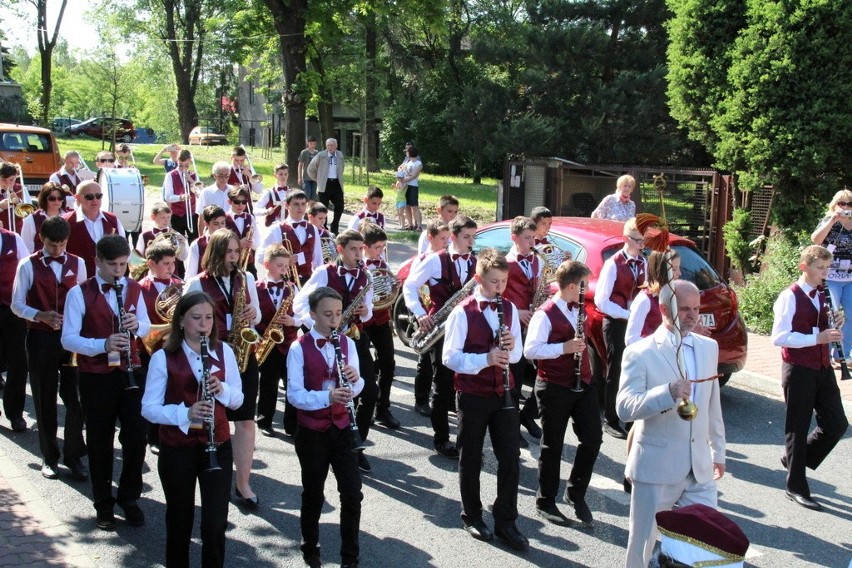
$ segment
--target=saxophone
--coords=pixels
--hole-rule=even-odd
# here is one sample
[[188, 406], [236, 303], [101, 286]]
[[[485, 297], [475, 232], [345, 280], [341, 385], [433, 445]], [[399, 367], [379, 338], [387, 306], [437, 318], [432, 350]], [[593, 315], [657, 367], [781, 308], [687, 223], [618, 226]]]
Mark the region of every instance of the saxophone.
[[244, 311], [246, 303], [246, 291], [247, 279], [245, 270], [236, 269], [240, 277], [240, 282], [234, 291], [233, 316], [233, 325], [226, 340], [234, 349], [240, 372], [242, 373], [246, 371], [248, 365], [249, 357], [252, 351], [252, 346], [259, 341], [259, 334], [253, 329], [248, 321], [241, 319], [240, 314]]
[[472, 293], [476, 283], [475, 279], [471, 277], [469, 281], [451, 297], [448, 300], [443, 306], [432, 315], [432, 319], [434, 323], [433, 328], [425, 332], [419, 330], [411, 337], [410, 347], [418, 354], [423, 354], [434, 346], [435, 343], [443, 337], [445, 332], [444, 325], [452, 309]]
[[370, 273], [359, 262], [359, 268], [364, 271], [367, 278], [367, 283], [359, 292], [346, 309], [341, 316], [341, 321], [338, 327], [338, 333], [349, 326], [344, 334], [356, 341], [360, 338], [360, 330], [356, 327], [351, 325], [356, 317], [354, 313], [365, 301], [366, 296], [373, 286], [373, 281]]
[[[251, 247], [247, 248], [240, 249], [239, 265], [239, 270], [244, 273], [247, 269], [249, 260], [253, 251]], [[251, 240], [253, 236], [254, 229], [253, 225], [250, 226], [248, 231], [243, 238], [247, 238]], [[243, 239], [239, 239], [240, 241]]]
[[262, 365], [268, 357], [274, 347], [281, 344], [285, 339], [283, 331], [283, 318], [287, 315], [294, 298], [294, 293], [293, 285], [285, 281], [285, 284], [290, 292], [288, 296], [282, 300], [280, 305], [274, 314], [269, 324], [257, 344], [255, 352], [258, 364]]

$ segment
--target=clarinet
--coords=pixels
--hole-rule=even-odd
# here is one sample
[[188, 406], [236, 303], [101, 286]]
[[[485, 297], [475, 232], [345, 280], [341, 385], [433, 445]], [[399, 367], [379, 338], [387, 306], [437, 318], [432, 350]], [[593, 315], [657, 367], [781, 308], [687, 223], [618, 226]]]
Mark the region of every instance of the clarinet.
[[[340, 338], [337, 330], [332, 330], [329, 338], [334, 348], [336, 364], [338, 373], [338, 384], [340, 388], [347, 388], [352, 392], [352, 385], [349, 383], [344, 374], [344, 364], [342, 351], [340, 345]], [[350, 399], [346, 406], [349, 415], [350, 427], [353, 437], [353, 446], [352, 451], [355, 452], [363, 450], [365, 446], [359, 432], [356, 420], [354, 400]]]
[[[841, 369], [841, 380], [848, 380], [852, 379], [852, 376], [846, 363], [845, 356], [843, 348], [842, 341], [837, 341], [832, 344], [838, 356], [834, 359], [839, 362]], [[836, 328], [836, 323], [834, 315], [834, 309], [831, 295], [828, 287], [823, 280], [823, 286], [828, 309], [828, 323], [831, 328]]]
[[[502, 337], [507, 328], [505, 324], [503, 300], [502, 295], [497, 294], [495, 299], [496, 303], [496, 309], [498, 320], [497, 341], [501, 349], [504, 349]], [[511, 392], [510, 383], [509, 367], [508, 365], [503, 368], [504, 405], [503, 409], [506, 410], [515, 408]]]
[[127, 378], [125, 390], [136, 390], [140, 388], [135, 379], [135, 371], [137, 367], [133, 363], [132, 355], [133, 345], [133, 338], [131, 332], [124, 328], [123, 319], [126, 312], [124, 308], [122, 294], [124, 286], [121, 282], [119, 277], [115, 277], [113, 286], [116, 295], [118, 311], [118, 328], [119, 333], [126, 334], [129, 342], [128, 348], [125, 352], [125, 357]]
[[209, 341], [207, 336], [203, 334], [200, 337], [200, 352], [202, 364], [202, 375], [201, 380], [202, 398], [213, 406], [212, 412], [209, 417], [205, 419], [206, 426], [208, 433], [208, 442], [205, 449], [209, 459], [209, 463], [205, 471], [209, 472], [221, 470], [217, 457], [217, 445], [215, 441], [215, 397], [209, 388], [208, 381], [210, 378], [210, 361], [208, 343]]
[[[585, 313], [584, 309], [585, 295], [585, 281], [582, 279], [579, 285], [579, 290], [577, 322], [577, 327], [574, 339], [584, 339], [584, 333]], [[578, 393], [583, 391], [582, 379], [581, 375], [582, 359], [583, 355], [581, 351], [574, 353], [575, 365], [575, 382], [571, 390]]]

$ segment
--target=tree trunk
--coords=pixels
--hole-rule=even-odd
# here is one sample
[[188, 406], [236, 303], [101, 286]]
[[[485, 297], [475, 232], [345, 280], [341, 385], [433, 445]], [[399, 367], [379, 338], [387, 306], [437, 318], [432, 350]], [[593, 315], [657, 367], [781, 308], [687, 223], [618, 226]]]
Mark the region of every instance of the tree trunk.
[[371, 11], [365, 19], [365, 39], [366, 61], [365, 94], [365, 135], [361, 142], [366, 145], [366, 164], [368, 173], [379, 171], [377, 159], [377, 150], [376, 107], [378, 75], [376, 17], [375, 12]]
[[[184, 13], [180, 14], [180, 0], [163, 0], [166, 19], [163, 37], [172, 63], [177, 93], [176, 107], [177, 107], [182, 143], [187, 144], [190, 132], [198, 123], [198, 113], [194, 100], [202, 61], [204, 40], [204, 24], [201, 11], [202, 3], [187, 1], [183, 3]], [[182, 37], [178, 38], [178, 24], [182, 29]]]
[[[336, 138], [334, 126], [333, 107], [333, 94], [327, 84], [322, 58], [315, 48], [311, 50], [310, 62], [312, 66], [321, 79], [318, 86], [318, 92], [321, 100], [317, 103], [321, 135], [322, 139], [317, 146], [324, 147], [324, 141], [329, 138]], [[338, 140], [338, 146], [340, 146], [340, 140]]]
[[60, 27], [68, 0], [63, 0], [59, 10], [52, 36], [48, 35], [49, 31], [47, 25], [47, 0], [34, 0], [37, 12], [37, 33], [38, 47], [41, 59], [41, 80], [42, 84], [41, 103], [41, 114], [40, 119], [43, 126], [48, 126], [52, 88], [52, 54], [56, 44]]
[[275, 28], [279, 35], [282, 62], [284, 70], [285, 90], [282, 101], [286, 109], [285, 154], [285, 161], [293, 167], [298, 163], [298, 157], [305, 144], [305, 96], [298, 82], [299, 76], [306, 68], [305, 15], [308, 0], [263, 0], [272, 15]]
[[41, 81], [42, 85], [41, 100], [41, 115], [39, 119], [42, 126], [48, 126], [50, 113], [50, 105], [52, 93], [52, 57], [53, 45], [48, 45], [41, 53], [40, 61], [41, 65]]

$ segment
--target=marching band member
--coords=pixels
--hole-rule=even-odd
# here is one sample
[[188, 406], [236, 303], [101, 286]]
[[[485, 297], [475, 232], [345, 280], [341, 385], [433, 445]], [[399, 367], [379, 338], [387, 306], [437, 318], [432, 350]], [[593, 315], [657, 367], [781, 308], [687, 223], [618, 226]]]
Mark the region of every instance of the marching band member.
[[[252, 175], [256, 174], [247, 163], [248, 156], [246, 150], [241, 146], [235, 146], [232, 151], [231, 156], [231, 163], [229, 169], [229, 174], [228, 183], [232, 185], [245, 186], [253, 193], [260, 195], [263, 191], [263, 187], [261, 182], [255, 182], [251, 181]], [[253, 205], [250, 197], [248, 208], [249, 212], [253, 212]]]
[[[190, 566], [189, 553], [194, 518], [196, 483], [200, 486], [201, 504], [201, 565], [207, 567], [221, 567], [225, 565], [225, 549], [230, 489], [233, 470], [233, 453], [226, 409], [237, 410], [244, 402], [238, 365], [231, 347], [218, 339], [214, 300], [202, 292], [194, 292], [181, 297], [176, 307], [169, 337], [164, 348], [156, 352], [151, 359], [142, 406], [143, 417], [159, 426], [162, 447], [159, 455], [158, 470], [166, 501], [166, 566]], [[209, 341], [209, 377], [206, 385], [214, 400], [210, 401], [202, 395], [204, 356], [201, 346], [202, 335]], [[210, 440], [210, 431], [203, 423], [212, 419], [214, 440]], [[211, 447], [219, 470], [211, 469]]]
[[49, 182], [44, 184], [37, 198], [39, 208], [23, 220], [21, 235], [27, 248], [31, 253], [40, 251], [43, 245], [40, 234], [41, 226], [46, 219], [66, 214], [65, 204], [66, 200], [66, 193], [62, 187], [55, 183]]
[[[631, 303], [625, 336], [625, 346], [630, 345], [653, 333], [662, 322], [662, 317], [659, 307], [659, 293], [662, 287], [672, 280], [680, 279], [681, 273], [681, 260], [677, 251], [671, 250], [666, 252], [652, 251], [647, 260], [648, 271], [646, 283], [641, 288], [643, 293], [638, 293]], [[672, 269], [672, 278], [668, 277], [668, 268], [670, 264]]]
[[116, 160], [112, 152], [108, 151], [101, 151], [96, 155], [96, 159], [95, 161], [97, 169], [100, 170], [106, 168], [113, 168], [117, 166], [115, 166]]
[[3, 405], [6, 415], [14, 432], [24, 432], [27, 427], [23, 414], [26, 400], [27, 358], [22, 356], [25, 348], [26, 326], [25, 320], [18, 316], [12, 308], [13, 286], [18, 265], [30, 256], [21, 236], [0, 226], [0, 342], [5, 358], [7, 377], [3, 393]]
[[64, 195], [65, 201], [63, 208], [71, 209], [74, 205], [74, 196], [77, 187], [82, 180], [79, 176], [77, 172], [81, 162], [80, 155], [77, 151], [70, 150], [65, 153], [63, 159], [63, 165], [60, 170], [52, 174], [48, 181], [56, 184], [61, 187], [64, 186], [70, 189], [70, 195]]
[[[83, 481], [88, 480], [88, 470], [80, 459], [87, 453], [83, 437], [83, 416], [78, 393], [77, 370], [69, 365], [72, 354], [62, 348], [61, 337], [64, 307], [68, 290], [86, 280], [85, 263], [79, 258], [64, 251], [71, 228], [63, 217], [54, 216], [41, 223], [40, 230], [43, 248], [18, 265], [11, 309], [18, 317], [26, 321], [26, 353], [42, 458], [41, 474], [47, 479], [56, 479], [60, 452], [57, 440], [57, 393], [65, 405], [64, 445], [62, 454], [73, 479]], [[3, 322], [2, 329], [7, 329], [7, 322]]]
[[20, 233], [22, 224], [22, 220], [14, 214], [14, 207], [18, 204], [22, 203], [31, 204], [32, 200], [28, 192], [17, 180], [19, 172], [15, 164], [7, 162], [0, 162], [0, 220], [3, 228]]
[[[555, 524], [568, 524], [568, 519], [560, 512], [555, 503], [559, 487], [561, 462], [565, 435], [570, 418], [579, 442], [563, 500], [574, 506], [576, 518], [582, 523], [588, 525], [594, 521], [585, 497], [602, 441], [600, 410], [596, 389], [591, 385], [592, 375], [584, 337], [577, 337], [581, 283], [587, 284], [591, 272], [587, 266], [577, 261], [566, 261], [555, 271], [559, 292], [547, 301], [533, 315], [527, 334], [524, 350], [527, 359], [537, 361], [537, 377], [534, 391], [541, 412], [542, 434], [538, 473], [538, 491], [536, 497], [536, 509], [539, 516]], [[576, 358], [577, 352], [581, 354], [579, 364]], [[580, 364], [579, 374], [575, 367]]]
[[[202, 260], [202, 272], [188, 281], [184, 287], [184, 294], [196, 291], [204, 291], [214, 300], [217, 325], [220, 341], [227, 341], [233, 327], [240, 325], [250, 328], [260, 322], [260, 313], [254, 276], [237, 270], [241, 247], [237, 235], [228, 229], [220, 229], [211, 235]], [[242, 344], [242, 349], [248, 349], [246, 370], [241, 373], [242, 387], [244, 398], [242, 406], [227, 411], [228, 420], [234, 423], [235, 429], [232, 440], [236, 473], [235, 478], [235, 490], [237, 503], [249, 509], [256, 509], [259, 505], [259, 497], [251, 490], [250, 478], [256, 434], [255, 415], [258, 391], [258, 367], [251, 345]], [[232, 312], [239, 301], [243, 302], [244, 307], [241, 313]], [[241, 290], [245, 295], [242, 299], [235, 297]]]
[[[379, 394], [376, 406], [375, 417], [376, 421], [391, 429], [396, 429], [400, 428], [400, 423], [392, 414], [390, 410], [390, 394], [396, 367], [392, 328], [390, 323], [392, 307], [388, 307], [380, 310], [373, 310], [372, 318], [364, 322], [364, 330], [376, 351], [376, 366], [378, 373]], [[368, 222], [361, 225], [360, 231], [364, 238], [365, 268], [371, 272], [381, 269], [391, 274], [389, 266], [383, 258], [386, 248], [387, 236], [384, 230], [377, 224]]]
[[[259, 377], [259, 393], [257, 409], [257, 427], [265, 437], [274, 437], [273, 420], [277, 403], [279, 386], [282, 378], [286, 380], [287, 375], [286, 364], [287, 355], [290, 345], [296, 338], [301, 322], [295, 319], [291, 295], [295, 294], [297, 284], [287, 279], [290, 272], [291, 254], [282, 244], [276, 244], [267, 249], [263, 263], [266, 273], [266, 279], [257, 283], [257, 292], [261, 316], [261, 320], [257, 327], [258, 334], [264, 334], [275, 316], [282, 303], [289, 299], [290, 307], [281, 317], [281, 329], [284, 339], [281, 343], [271, 349], [265, 361], [260, 366]], [[284, 433], [290, 437], [296, 432], [296, 409], [287, 400], [284, 416]]]
[[604, 431], [613, 437], [626, 439], [627, 431], [621, 426], [616, 410], [615, 398], [618, 391], [621, 372], [622, 355], [625, 347], [625, 336], [630, 304], [639, 291], [639, 287], [644, 284], [647, 271], [646, 259], [641, 255], [645, 239], [637, 227], [636, 221], [634, 217], [625, 223], [623, 229], [624, 247], [605, 262], [598, 279], [594, 299], [597, 310], [603, 314], [603, 338], [607, 356], [607, 370], [604, 389]]
[[[359, 355], [354, 341], [341, 333], [339, 340], [343, 361], [336, 365], [335, 350], [328, 336], [340, 326], [343, 307], [341, 295], [330, 287], [318, 287], [309, 294], [308, 301], [311, 330], [292, 343], [287, 358], [288, 380], [288, 397], [296, 408], [299, 426], [295, 443], [301, 469], [301, 479], [303, 487], [300, 520], [302, 540], [301, 550], [306, 563], [313, 568], [321, 566], [319, 540], [319, 521], [324, 501], [324, 488], [329, 468], [333, 469], [340, 495], [341, 566], [357, 566], [359, 559], [359, 530], [363, 493], [358, 461], [355, 456], [352, 429], [346, 406], [364, 390], [365, 383], [359, 376]], [[350, 385], [341, 385], [339, 368]]]
[[[436, 210], [439, 219], [448, 225], [457, 215], [459, 210], [459, 199], [452, 195], [444, 195], [440, 197]], [[421, 234], [418, 241], [418, 253], [422, 254], [430, 249], [428, 225]]]
[[[430, 254], [412, 268], [403, 286], [403, 295], [407, 307], [417, 319], [421, 331], [429, 331], [435, 324], [431, 316], [437, 311], [474, 276], [477, 259], [472, 252], [477, 226], [475, 220], [460, 214], [449, 225], [451, 234], [450, 243], [446, 250]], [[453, 404], [453, 373], [442, 361], [443, 340], [438, 340], [432, 350], [434, 385], [432, 396], [431, 422], [434, 434], [433, 445], [436, 452], [451, 459], [458, 459], [459, 454], [457, 448], [450, 440], [448, 413]], [[421, 303], [419, 293], [420, 287], [428, 283], [431, 303], [428, 312]]]
[[[349, 309], [355, 299], [368, 286], [368, 275], [363, 271], [362, 260], [364, 238], [360, 233], [346, 229], [336, 238], [339, 261], [318, 267], [296, 296], [294, 302], [294, 311], [303, 324], [309, 326], [313, 324], [310, 315], [310, 305], [309, 298], [314, 290], [328, 286], [335, 290], [343, 299], [343, 309]], [[368, 289], [363, 298], [363, 302], [354, 309], [352, 320], [348, 324], [349, 329], [356, 327], [358, 336], [354, 341], [358, 352], [359, 374], [364, 380], [364, 387], [357, 405], [357, 425], [363, 439], [367, 440], [378, 396], [374, 366], [370, 351], [370, 341], [366, 333], [360, 333], [364, 322], [372, 319], [373, 291]], [[358, 465], [362, 472], [370, 472], [372, 468], [362, 450], [358, 454]]]
[[324, 227], [327, 220], [328, 210], [325, 205], [318, 201], [313, 201], [308, 209], [307, 216], [309, 223], [316, 227], [320, 233], [321, 236], [326, 234], [331, 235], [331, 233]]
[[[172, 213], [171, 226], [174, 230], [190, 239], [194, 239], [199, 233], [197, 229], [198, 224], [196, 216], [191, 222], [187, 215], [196, 215], [197, 197], [193, 186], [198, 180], [195, 173], [190, 171], [192, 164], [192, 154], [187, 150], [181, 150], [178, 156], [177, 167], [165, 175], [163, 183], [163, 199], [168, 203]], [[192, 231], [189, 225], [192, 221]]]
[[248, 191], [245, 187], [239, 186], [231, 189], [228, 193], [228, 203], [230, 207], [226, 214], [226, 227], [233, 231], [240, 238], [241, 254], [248, 254], [247, 269], [256, 279], [257, 271], [255, 264], [255, 251], [258, 247], [260, 242], [259, 233], [254, 215], [247, 211], [247, 205], [251, 199]]
[[206, 222], [203, 215], [205, 208], [211, 205], [215, 205], [225, 210], [229, 209], [227, 204], [228, 192], [231, 188], [228, 182], [231, 170], [230, 165], [226, 162], [220, 161], [213, 164], [211, 172], [214, 179], [214, 183], [206, 187], [198, 194], [194, 212], [198, 215], [198, 234], [203, 235]]
[[536, 231], [534, 239], [534, 246], [544, 245], [549, 244], [548, 236], [552, 223], [553, 214], [547, 207], [541, 206], [531, 209], [530, 217], [536, 226]]
[[86, 264], [86, 274], [95, 274], [96, 252], [96, 244], [105, 236], [116, 234], [126, 239], [125, 231], [118, 217], [112, 213], [101, 210], [101, 202], [103, 195], [99, 183], [89, 180], [78, 184], [76, 198], [79, 208], [63, 216], [71, 226], [67, 247], [68, 252], [83, 259]]
[[159, 234], [171, 232], [177, 242], [184, 245], [179, 260], [186, 260], [188, 252], [188, 248], [186, 245], [186, 239], [182, 234], [175, 231], [170, 227], [170, 221], [173, 216], [173, 212], [166, 202], [156, 202], [152, 207], [150, 217], [154, 223], [154, 227], [147, 231], [142, 232], [137, 240], [135, 249], [140, 255], [144, 256], [147, 249], [151, 243]]
[[[140, 362], [137, 349], [133, 348], [131, 335], [146, 336], [150, 326], [144, 300], [138, 283], [124, 276], [130, 251], [127, 240], [121, 235], [106, 235], [98, 241], [96, 264], [97, 270], [94, 275], [68, 292], [65, 305], [61, 340], [63, 348], [77, 354], [80, 399], [85, 418], [91, 482], [98, 529], [115, 531], [116, 523], [112, 508], [116, 502], [124, 510], [126, 522], [134, 527], [145, 524], [145, 515], [137, 503], [142, 491], [142, 470], [146, 449], [145, 424], [141, 414], [141, 388], [131, 388], [134, 384], [143, 385], [144, 376], [137, 376]], [[116, 420], [122, 425], [119, 438], [122, 448], [122, 469], [116, 497], [112, 494], [114, 440]], [[115, 285], [115, 280], [121, 280], [124, 315], [120, 321]], [[136, 370], [128, 367], [130, 362]]]
[[201, 236], [190, 244], [188, 248], [187, 257], [185, 264], [185, 279], [189, 279], [195, 276], [202, 271], [201, 262], [211, 235], [220, 229], [226, 228], [227, 222], [227, 215], [224, 209], [215, 205], [210, 205], [205, 208], [200, 219], [204, 220], [204, 229]]
[[255, 206], [255, 216], [265, 216], [265, 226], [269, 227], [274, 224], [282, 222], [286, 216], [284, 209], [284, 205], [287, 195], [290, 190], [287, 184], [289, 176], [289, 168], [287, 164], [280, 163], [275, 166], [274, 173], [276, 180], [276, 186], [266, 190]]
[[288, 213], [283, 221], [271, 229], [264, 239], [258, 252], [258, 259], [261, 263], [264, 259], [264, 252], [266, 248], [274, 244], [282, 244], [284, 240], [288, 241], [290, 250], [294, 253], [291, 261], [295, 264], [300, 280], [299, 285], [304, 284], [311, 276], [316, 268], [323, 266], [323, 259], [319, 231], [313, 224], [306, 221], [307, 198], [302, 190], [291, 190], [286, 197], [286, 206]]
[[[505, 290], [508, 279], [508, 267], [505, 257], [494, 249], [484, 249], [478, 257], [474, 276], [479, 288], [451, 311], [446, 323], [446, 333], [442, 355], [443, 364], [454, 372], [454, 384], [457, 392], [458, 422], [459, 478], [464, 528], [474, 539], [490, 541], [494, 533], [515, 550], [522, 551], [528, 549], [528, 541], [516, 527], [519, 477], [519, 413], [515, 410], [506, 408], [506, 382], [511, 390], [513, 380], [509, 365], [520, 360], [522, 349], [518, 314], [512, 303], [504, 299], [502, 308], [505, 315], [505, 329], [499, 328], [496, 298]], [[480, 492], [480, 477], [485, 431], [489, 432], [498, 463], [497, 494], [493, 507], [495, 529], [493, 534], [483, 519]]]
[[[516, 307], [524, 339], [532, 314], [532, 304], [541, 276], [544, 262], [533, 250], [536, 226], [531, 218], [520, 216], [514, 219], [510, 227], [510, 235], [513, 245], [506, 257], [509, 269], [509, 278], [504, 296]], [[520, 424], [524, 426], [533, 438], [540, 439], [543, 431], [534, 420], [539, 416], [535, 396], [529, 396], [520, 412]], [[518, 402], [521, 398], [524, 378], [527, 372], [528, 364], [527, 359], [523, 357], [511, 367], [515, 381], [513, 395]], [[521, 448], [529, 445], [522, 436], [520, 440]]]
[[[774, 305], [773, 344], [782, 347], [782, 385], [786, 405], [785, 428], [785, 452], [780, 461], [787, 471], [786, 484], [786, 497], [801, 506], [816, 511], [822, 510], [822, 506], [812, 498], [806, 476], [806, 468], [817, 469], [847, 431], [848, 424], [835, 374], [830, 361], [829, 344], [842, 342], [842, 330], [828, 327], [828, 307], [822, 286], [827, 277], [833, 254], [820, 245], [810, 245], [802, 251], [799, 266], [802, 273], [798, 281], [780, 294]], [[810, 422], [815, 413], [817, 426], [809, 435]]]
[[362, 223], [365, 219], [371, 220], [381, 228], [384, 229], [385, 225], [385, 215], [379, 211], [383, 197], [383, 193], [381, 189], [375, 186], [370, 186], [363, 200], [364, 205], [361, 210], [351, 217], [348, 229], [359, 231]]

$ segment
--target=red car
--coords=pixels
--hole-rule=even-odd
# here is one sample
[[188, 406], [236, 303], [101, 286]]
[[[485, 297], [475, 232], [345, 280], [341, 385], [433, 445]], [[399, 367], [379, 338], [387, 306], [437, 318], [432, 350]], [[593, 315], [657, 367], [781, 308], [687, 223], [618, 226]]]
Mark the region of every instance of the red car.
[[116, 119], [102, 117], [100, 118], [93, 118], [66, 128], [65, 133], [71, 136], [87, 135], [96, 138], [110, 140], [112, 137], [112, 131], [115, 127], [116, 135], [116, 140], [127, 143], [132, 142], [137, 136], [136, 130], [132, 122], [127, 119], [116, 118]]
[[[733, 373], [743, 369], [746, 360], [747, 331], [739, 315], [737, 296], [698, 251], [690, 240], [670, 235], [671, 247], [680, 253], [682, 278], [694, 282], [701, 292], [701, 322], [711, 330], [711, 336], [719, 345], [718, 373], [724, 374], [719, 383], [724, 385]], [[606, 260], [623, 247], [623, 223], [605, 220], [569, 217], [554, 217], [549, 237], [551, 243], [571, 253], [572, 257], [588, 265], [592, 273], [586, 293], [586, 334], [589, 340], [592, 366], [596, 377], [604, 377], [606, 368], [606, 360], [602, 334], [602, 316], [594, 306], [594, 294], [597, 278]], [[492, 247], [507, 253], [512, 244], [509, 229], [511, 221], [503, 221], [484, 226], [477, 231], [475, 250]], [[408, 311], [400, 294], [394, 308], [394, 325], [397, 335], [406, 345], [416, 328], [416, 321]], [[413, 258], [401, 265], [396, 276], [403, 282], [408, 275]], [[557, 291], [554, 283], [552, 290]]]

